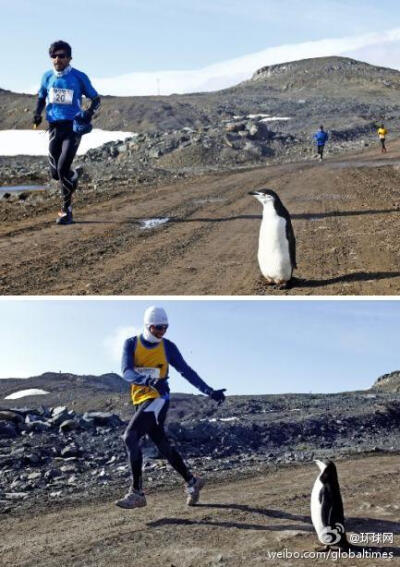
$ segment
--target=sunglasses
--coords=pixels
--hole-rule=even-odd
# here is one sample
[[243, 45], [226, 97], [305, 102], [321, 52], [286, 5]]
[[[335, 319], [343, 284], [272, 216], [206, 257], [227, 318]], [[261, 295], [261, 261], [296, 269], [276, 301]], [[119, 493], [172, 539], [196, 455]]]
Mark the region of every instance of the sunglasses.
[[63, 53], [64, 54], [52, 54], [51, 57], [53, 59], [60, 58], [58, 59], [63, 59], [67, 58], [67, 55]]
[[166, 331], [168, 329], [168, 325], [154, 325], [155, 330], [160, 331]]

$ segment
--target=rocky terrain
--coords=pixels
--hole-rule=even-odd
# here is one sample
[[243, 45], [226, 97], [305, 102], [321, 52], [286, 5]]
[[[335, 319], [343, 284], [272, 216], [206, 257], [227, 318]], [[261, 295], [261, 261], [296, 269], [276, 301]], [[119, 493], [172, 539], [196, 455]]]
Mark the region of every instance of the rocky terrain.
[[[286, 131], [307, 132], [323, 119], [329, 128], [334, 128], [334, 123], [341, 130], [356, 124], [360, 125], [385, 118], [398, 124], [400, 107], [398, 101], [398, 93], [400, 89], [400, 71], [379, 67], [344, 57], [324, 57], [265, 67], [255, 71], [251, 79], [231, 88], [209, 93], [197, 93], [182, 95], [135, 97], [103, 97], [102, 112], [95, 122], [99, 128], [140, 132], [177, 130], [187, 127], [196, 130], [205, 126], [211, 126], [224, 119], [230, 119], [234, 116], [261, 113], [271, 116], [291, 117]], [[31, 113], [35, 103], [35, 96], [14, 93], [0, 89], [0, 129], [31, 127]]]
[[[0, 510], [5, 513], [27, 508], [59, 505], [60, 501], [73, 502], [79, 499], [95, 500], [101, 494], [112, 494], [128, 484], [129, 474], [121, 435], [131, 415], [131, 408], [126, 383], [116, 375], [86, 376], [47, 373], [41, 376], [23, 380], [9, 379], [0, 381], [1, 402], [0, 407]], [[263, 469], [283, 464], [306, 463], [317, 457], [329, 456], [339, 458], [362, 453], [379, 452], [398, 454], [400, 450], [400, 399], [398, 390], [399, 372], [384, 375], [385, 391], [379, 391], [380, 378], [370, 390], [326, 395], [322, 394], [296, 394], [253, 396], [230, 396], [220, 409], [207, 397], [178, 394], [173, 395], [167, 429], [170, 436], [185, 455], [192, 467], [216, 479]], [[146, 441], [144, 445], [146, 478], [154, 486], [173, 486], [177, 480], [152, 444]], [[3, 399], [15, 391], [43, 387], [49, 394], [26, 397], [22, 401]]]
[[387, 391], [394, 393], [400, 393], [400, 373], [398, 370], [397, 372], [389, 373], [379, 377], [373, 387], [375, 390], [384, 392]]
[[[251, 79], [234, 87], [217, 92], [161, 97], [104, 97], [102, 110], [94, 125], [103, 129], [135, 131], [136, 135], [125, 143], [111, 143], [91, 152], [83, 159], [86, 177], [98, 186], [105, 179], [118, 181], [122, 177], [139, 183], [145, 180], [165, 179], [165, 173], [171, 171], [195, 174], [211, 168], [222, 169], [267, 162], [274, 159], [310, 158], [313, 154], [311, 138], [321, 121], [331, 133], [329, 146], [331, 154], [370, 143], [375, 138], [377, 124], [384, 119], [392, 132], [400, 127], [400, 106], [397, 99], [400, 86], [400, 72], [370, 65], [347, 58], [327, 57], [300, 61], [267, 67], [257, 70]], [[31, 128], [31, 111], [35, 104], [35, 96], [12, 93], [0, 89], [0, 129]], [[14, 184], [19, 180], [44, 182], [47, 178], [43, 159], [9, 159], [0, 161], [1, 185]]]

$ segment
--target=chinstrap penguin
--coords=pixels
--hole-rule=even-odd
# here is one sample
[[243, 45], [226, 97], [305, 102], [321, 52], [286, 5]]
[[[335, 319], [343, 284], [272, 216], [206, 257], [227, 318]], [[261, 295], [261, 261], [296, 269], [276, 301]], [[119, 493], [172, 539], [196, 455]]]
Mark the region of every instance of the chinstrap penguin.
[[275, 284], [280, 286], [284, 286], [291, 280], [294, 268], [296, 268], [296, 245], [294, 233], [289, 213], [282, 203], [279, 197], [274, 191], [267, 189], [260, 189], [249, 192], [249, 194], [255, 197], [263, 206], [263, 216], [260, 228], [259, 238], [258, 259], [261, 272], [266, 280], [267, 284]]
[[333, 546], [343, 548], [349, 548], [346, 535], [343, 504], [340, 489], [336, 467], [332, 461], [328, 460], [324, 461], [316, 460], [316, 463], [321, 471], [314, 484], [311, 495], [311, 519], [319, 540], [325, 547], [326, 549]]

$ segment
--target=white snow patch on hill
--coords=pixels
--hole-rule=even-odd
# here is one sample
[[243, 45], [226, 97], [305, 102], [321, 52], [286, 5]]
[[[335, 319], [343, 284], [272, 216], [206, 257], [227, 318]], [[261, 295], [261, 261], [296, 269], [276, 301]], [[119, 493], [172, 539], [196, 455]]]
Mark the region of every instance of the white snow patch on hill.
[[[19, 155], [46, 156], [48, 153], [48, 133], [43, 130], [0, 130], [0, 156], [14, 156]], [[78, 155], [83, 155], [90, 149], [98, 147], [105, 143], [112, 141], [123, 140], [134, 135], [132, 132], [109, 131], [98, 129], [93, 129], [92, 132], [82, 137], [81, 143], [78, 150]]]
[[6, 400], [10, 400], [19, 399], [23, 397], [37, 395], [45, 395], [50, 393], [46, 391], [39, 389], [25, 389], [27, 390], [23, 390], [15, 392], [9, 395], [4, 398]]

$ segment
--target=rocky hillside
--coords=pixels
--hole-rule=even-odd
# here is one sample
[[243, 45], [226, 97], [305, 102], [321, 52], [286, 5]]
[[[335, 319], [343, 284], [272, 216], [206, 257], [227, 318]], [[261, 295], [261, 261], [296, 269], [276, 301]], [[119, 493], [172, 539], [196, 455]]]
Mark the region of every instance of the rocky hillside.
[[[162, 97], [104, 97], [102, 109], [94, 124], [103, 129], [134, 131], [133, 137], [123, 142], [111, 142], [89, 152], [77, 160], [87, 191], [101, 191], [112, 182], [120, 182], [128, 186], [161, 182], [175, 182], [177, 177], [197, 175], [209, 170], [221, 170], [314, 158], [315, 154], [312, 135], [322, 121], [330, 135], [326, 155], [352, 150], [357, 150], [376, 142], [376, 125], [385, 119], [391, 137], [400, 127], [400, 104], [398, 98], [400, 86], [400, 72], [370, 65], [346, 58], [330, 57], [306, 60], [260, 68], [251, 79], [231, 88], [216, 92]], [[12, 157], [0, 157], [1, 185], [46, 183], [48, 178], [46, 158]], [[0, 128], [29, 128], [36, 97], [0, 90]], [[33, 196], [25, 194], [14, 198], [23, 199]], [[0, 195], [7, 200], [10, 195]]]
[[395, 393], [400, 393], [400, 371], [393, 371], [395, 372], [388, 373], [383, 375], [377, 379], [373, 386], [373, 390]]
[[[231, 88], [211, 93], [198, 93], [183, 95], [137, 97], [103, 97], [102, 113], [96, 120], [96, 126], [106, 129], [145, 132], [169, 131], [187, 127], [198, 130], [204, 127], [211, 127], [222, 120], [232, 119], [236, 115], [245, 115], [262, 113], [270, 117], [290, 117], [289, 121], [282, 125], [285, 132], [294, 135], [304, 132], [308, 135], [322, 120], [329, 129], [343, 130], [358, 127], [383, 118], [390, 121], [392, 129], [400, 123], [400, 106], [398, 100], [398, 92], [400, 88], [400, 72], [341, 57], [326, 57], [299, 61], [260, 68], [251, 79]], [[35, 104], [35, 97], [0, 90], [0, 129], [31, 127], [31, 114]]]
[[[375, 66], [367, 63], [343, 57], [324, 57], [320, 58], [308, 59], [263, 67], [256, 71], [251, 79], [250, 83], [259, 83], [272, 90], [287, 92], [313, 89], [317, 92], [327, 93], [331, 95], [350, 96], [348, 89], [364, 96], [383, 96], [400, 91], [400, 72], [389, 68]], [[248, 85], [247, 81], [241, 85]]]
[[[0, 380], [0, 509], [7, 510], [11, 501], [16, 505], [30, 497], [31, 506], [38, 499], [50, 502], [82, 493], [92, 494], [127, 480], [129, 475], [121, 436], [132, 413], [127, 385], [116, 374], [107, 374], [99, 377], [46, 373], [40, 376], [22, 380], [14, 379]], [[390, 390], [380, 391], [376, 389], [335, 394], [297, 394], [250, 396], [230, 396], [219, 409], [208, 397], [179, 394], [173, 395], [167, 428], [169, 434], [198, 471], [248, 471], [256, 464], [308, 461], [317, 456], [333, 456], [372, 451], [400, 451], [400, 394]], [[159, 485], [171, 482], [168, 468], [154, 447], [147, 441], [144, 446], [145, 466], [148, 476], [154, 471]], [[25, 397], [18, 400], [4, 400], [12, 392], [32, 388], [44, 389], [50, 394]]]

